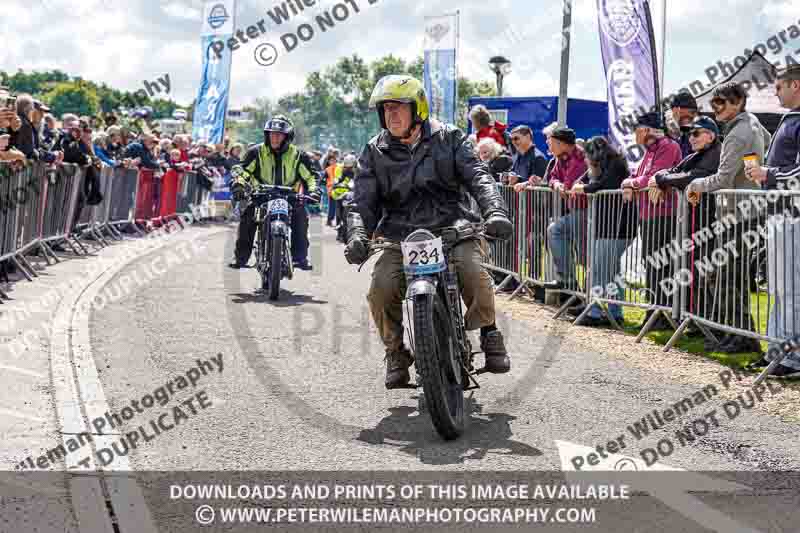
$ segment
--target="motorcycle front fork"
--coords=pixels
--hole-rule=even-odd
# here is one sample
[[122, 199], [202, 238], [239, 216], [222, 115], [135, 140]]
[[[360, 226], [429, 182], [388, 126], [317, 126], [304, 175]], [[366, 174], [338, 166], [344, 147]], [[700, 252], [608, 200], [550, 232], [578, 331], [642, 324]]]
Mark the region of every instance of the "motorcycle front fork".
[[472, 350], [470, 341], [466, 334], [463, 309], [461, 299], [461, 295], [458, 286], [458, 279], [454, 264], [450, 264], [445, 275], [446, 287], [446, 293], [449, 301], [448, 301], [454, 321], [454, 328], [456, 335], [456, 340], [461, 359], [461, 363], [464, 374], [472, 384], [465, 386], [465, 390], [481, 388], [473, 376], [475, 372], [473, 361], [475, 353]]

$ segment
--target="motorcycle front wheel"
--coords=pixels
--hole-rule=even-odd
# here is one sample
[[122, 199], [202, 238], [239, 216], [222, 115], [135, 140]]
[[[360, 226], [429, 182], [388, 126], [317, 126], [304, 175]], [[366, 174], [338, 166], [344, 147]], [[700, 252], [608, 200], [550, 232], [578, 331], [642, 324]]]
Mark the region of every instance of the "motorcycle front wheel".
[[465, 424], [464, 405], [464, 390], [454, 335], [442, 298], [437, 294], [421, 294], [414, 297], [413, 324], [416, 365], [422, 384], [426, 406], [436, 430], [443, 439], [450, 440], [456, 439], [463, 433]]
[[281, 238], [273, 236], [271, 244], [271, 254], [269, 266], [266, 272], [268, 297], [271, 300], [277, 300], [280, 290], [280, 283], [282, 275], [283, 257], [283, 245]]

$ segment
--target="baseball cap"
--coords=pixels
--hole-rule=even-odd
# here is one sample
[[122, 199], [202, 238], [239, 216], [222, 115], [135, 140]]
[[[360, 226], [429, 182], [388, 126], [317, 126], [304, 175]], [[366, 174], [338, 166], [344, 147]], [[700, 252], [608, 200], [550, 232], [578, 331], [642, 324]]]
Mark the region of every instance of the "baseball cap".
[[635, 128], [646, 127], [654, 129], [663, 129], [663, 126], [660, 114], [655, 112], [647, 113], [637, 118]]
[[719, 136], [720, 132], [718, 127], [716, 123], [712, 118], [704, 116], [695, 118], [690, 127], [690, 131], [701, 129], [705, 129], [711, 131], [716, 135]]
[[670, 107], [673, 108], [677, 107], [687, 109], [692, 109], [697, 110], [698, 106], [696, 100], [690, 93], [686, 92], [680, 92], [673, 97]]

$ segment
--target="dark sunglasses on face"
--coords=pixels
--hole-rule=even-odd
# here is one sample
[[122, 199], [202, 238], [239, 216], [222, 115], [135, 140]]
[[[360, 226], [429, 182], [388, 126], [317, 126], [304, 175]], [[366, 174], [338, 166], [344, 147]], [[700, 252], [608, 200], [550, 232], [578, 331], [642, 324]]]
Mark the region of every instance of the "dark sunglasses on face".
[[703, 133], [706, 133], [702, 130], [694, 130], [690, 132], [690, 136], [694, 138], [700, 137]]
[[517, 142], [522, 138], [519, 136], [515, 136], [511, 137], [512, 142]]

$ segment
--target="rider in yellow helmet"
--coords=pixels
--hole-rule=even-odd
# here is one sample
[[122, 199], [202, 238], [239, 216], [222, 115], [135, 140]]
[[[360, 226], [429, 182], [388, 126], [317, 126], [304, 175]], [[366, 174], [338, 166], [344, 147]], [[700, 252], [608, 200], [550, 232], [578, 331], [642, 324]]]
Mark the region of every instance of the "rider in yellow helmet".
[[[465, 134], [453, 126], [431, 119], [424, 87], [419, 80], [407, 75], [391, 75], [380, 79], [372, 94], [369, 105], [377, 111], [383, 130], [369, 142], [362, 152], [355, 181], [354, 201], [348, 216], [348, 242], [345, 253], [348, 263], [357, 264], [366, 260], [369, 237], [377, 234], [393, 241], [400, 241], [416, 229], [424, 228], [436, 233], [441, 228], [450, 226], [465, 227], [484, 220], [487, 234], [498, 237], [509, 237], [513, 229], [503, 201], [486, 167], [475, 156], [474, 147]], [[467, 311], [465, 321], [467, 330], [481, 329], [481, 345], [486, 357], [486, 370], [496, 373], [509, 372], [510, 362], [501, 333], [495, 326], [494, 292], [492, 279], [482, 266], [487, 248], [485, 241], [477, 236], [453, 247], [449, 260], [456, 266]], [[403, 344], [402, 303], [405, 291], [402, 255], [399, 251], [385, 250], [375, 265], [368, 299], [372, 315], [386, 348], [386, 388], [403, 387], [410, 379], [408, 368], [413, 364], [413, 357]], [[471, 209], [470, 194], [477, 202], [481, 210], [480, 216]]]

